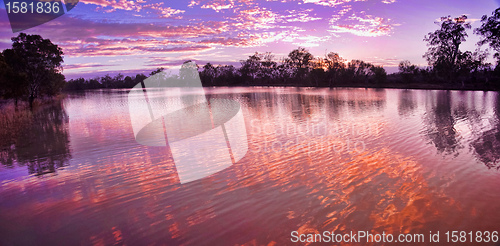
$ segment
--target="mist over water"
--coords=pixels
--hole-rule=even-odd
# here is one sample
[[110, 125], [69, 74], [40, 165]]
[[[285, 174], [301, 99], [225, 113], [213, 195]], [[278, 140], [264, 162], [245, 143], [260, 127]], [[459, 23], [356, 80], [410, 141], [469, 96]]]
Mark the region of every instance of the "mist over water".
[[[291, 244], [290, 232], [308, 233], [366, 231], [377, 233], [421, 233], [428, 235], [430, 231], [495, 231], [500, 223], [500, 164], [500, 95], [495, 92], [363, 89], [253, 88], [206, 88], [207, 99], [231, 99], [240, 103], [248, 137], [248, 152], [240, 161], [208, 177], [181, 184], [169, 146], [152, 147], [140, 145], [135, 141], [129, 114], [128, 90], [101, 90], [69, 95], [63, 103], [38, 114], [34, 124], [21, 144], [2, 151], [0, 175], [0, 245], [32, 244], [47, 245], [108, 245], [113, 244], [142, 245], [146, 244], [187, 245]], [[173, 98], [171, 103], [182, 105]]]

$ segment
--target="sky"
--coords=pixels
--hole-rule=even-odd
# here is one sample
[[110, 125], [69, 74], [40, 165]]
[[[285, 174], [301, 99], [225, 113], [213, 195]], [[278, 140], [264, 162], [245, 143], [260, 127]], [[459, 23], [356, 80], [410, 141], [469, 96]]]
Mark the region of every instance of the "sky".
[[[305, 46], [315, 57], [323, 57], [329, 52], [335, 52], [347, 60], [357, 59], [383, 66], [389, 73], [396, 72], [398, 63], [404, 59], [420, 66], [428, 65], [422, 56], [428, 48], [423, 40], [425, 35], [439, 28], [436, 23], [442, 15], [455, 17], [466, 14], [473, 29], [480, 26], [482, 15], [490, 15], [500, 4], [499, 0], [279, 0], [258, 1], [254, 0], [181, 0], [169, 1], [147, 0], [81, 0], [75, 7], [64, 15], [39, 26], [22, 31], [29, 34], [38, 34], [63, 48], [64, 56], [64, 74], [68, 79], [80, 77], [91, 78], [108, 74], [113, 76], [119, 73], [126, 75], [141, 73], [147, 74], [159, 67], [174, 68], [189, 59], [200, 65], [208, 63], [240, 66], [240, 61], [257, 52], [272, 52], [277, 60], [286, 57], [291, 50]], [[11, 48], [11, 39], [17, 35], [11, 29], [3, 2], [0, 11], [0, 50]], [[462, 45], [461, 50], [475, 50], [479, 38], [468, 29], [469, 39]]]

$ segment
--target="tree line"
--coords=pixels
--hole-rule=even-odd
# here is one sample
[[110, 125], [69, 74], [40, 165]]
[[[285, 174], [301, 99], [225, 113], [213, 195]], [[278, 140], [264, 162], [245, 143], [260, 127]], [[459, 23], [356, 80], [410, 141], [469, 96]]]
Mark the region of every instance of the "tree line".
[[[467, 40], [471, 26], [465, 15], [454, 18], [450, 16], [442, 17], [437, 23], [439, 28], [433, 32], [429, 32], [423, 39], [429, 50], [422, 56], [428, 61], [428, 66], [423, 68], [413, 64], [409, 61], [400, 61], [398, 73], [388, 75], [383, 67], [360, 60], [348, 61], [335, 52], [330, 52], [321, 57], [315, 57], [307, 49], [300, 47], [289, 52], [288, 56], [278, 60], [271, 52], [256, 53], [239, 62], [242, 66], [205, 64], [197, 69], [204, 86], [298, 86], [331, 87], [344, 86], [367, 87], [428, 88], [457, 89], [483, 89], [496, 90], [500, 89], [500, 7], [489, 16], [482, 16], [480, 28], [473, 29], [473, 33], [480, 36], [476, 51], [461, 51], [461, 44]], [[113, 76], [108, 75], [89, 79], [72, 79], [66, 82], [62, 73], [63, 53], [61, 48], [38, 35], [27, 35], [22, 33], [17, 37], [12, 38], [13, 44], [11, 49], [4, 50], [0, 55], [0, 98], [29, 101], [31, 106], [35, 98], [55, 95], [63, 89], [70, 90], [77, 90], [111, 88], [131, 88], [148, 77], [142, 73], [131, 77], [120, 74]], [[487, 62], [490, 49], [494, 52], [495, 66]], [[149, 74], [150, 76], [162, 71], [164, 68], [159, 68]]]
[[[489, 16], [484, 15], [481, 20], [481, 26], [472, 31], [481, 37], [475, 51], [463, 51], [459, 48], [468, 38], [467, 30], [471, 29], [471, 25], [467, 21], [466, 14], [452, 19], [452, 16], [441, 17], [440, 21], [434, 22], [440, 27], [433, 32], [429, 32], [423, 40], [428, 45], [428, 50], [423, 56], [428, 63], [428, 67], [420, 67], [406, 60], [400, 62], [397, 73], [388, 75], [383, 67], [359, 60], [352, 60], [348, 62], [337, 53], [331, 52], [322, 57], [315, 57], [302, 47], [290, 52], [287, 57], [276, 63], [273, 55], [269, 52], [263, 53], [257, 53], [242, 61], [240, 68], [224, 65], [215, 66], [209, 63], [202, 67], [200, 74], [204, 85], [213, 86], [236, 85], [274, 85], [297, 86], [315, 86], [330, 87], [341, 86], [419, 88], [468, 89], [483, 89], [496, 90], [500, 89], [500, 7]], [[482, 49], [487, 44], [493, 51], [496, 62], [495, 66], [487, 62], [489, 54], [488, 48]]]
[[[343, 81], [347, 83], [361, 83], [380, 82], [384, 81], [387, 75], [383, 67], [374, 65], [360, 60], [354, 60], [347, 62], [336, 53], [330, 53], [326, 55], [324, 59], [317, 57], [316, 58], [304, 48], [300, 47], [290, 52], [288, 56], [279, 62], [275, 61], [275, 56], [270, 52], [260, 53], [256, 52], [246, 60], [242, 60], [239, 69], [232, 65], [215, 65], [208, 63], [202, 67], [198, 66], [199, 75], [202, 82], [203, 86], [255, 86], [259, 85], [276, 86], [333, 86]], [[69, 80], [64, 88], [71, 90], [98, 89], [111, 88], [132, 88], [149, 76], [143, 74], [138, 74], [135, 76], [126, 76], [119, 74], [114, 77], [107, 75], [90, 79], [79, 78]], [[151, 76], [164, 70], [164, 68], [158, 68], [148, 75]]]
[[149, 77], [143, 74], [138, 74], [134, 76], [125, 76], [121, 74], [112, 77], [109, 74], [104, 76], [90, 79], [79, 78], [77, 79], [72, 79], [67, 82], [64, 88], [71, 91], [79, 90], [94, 89], [121, 88], [131, 88]]
[[[467, 16], [464, 15], [454, 18], [450, 16], [442, 17], [440, 21], [435, 23], [441, 27], [433, 32], [429, 32], [423, 39], [427, 44], [429, 50], [422, 56], [427, 60], [429, 67], [424, 68], [420, 68], [412, 64], [408, 61], [403, 61], [399, 63], [399, 72], [397, 75], [397, 79], [402, 82], [409, 83], [422, 83], [435, 84], [452, 88], [463, 89], [492, 89], [496, 90], [500, 89], [500, 44], [500, 7], [494, 11], [490, 17], [484, 15], [481, 20], [482, 24], [472, 32], [480, 36], [480, 40], [477, 44], [477, 48], [473, 51], [462, 51], [460, 48], [461, 44], [468, 38], [467, 30], [471, 29], [471, 25], [467, 21]], [[487, 49], [481, 50], [485, 44], [489, 44], [489, 47], [495, 52], [493, 57], [496, 59], [496, 67], [486, 61], [490, 51]]]

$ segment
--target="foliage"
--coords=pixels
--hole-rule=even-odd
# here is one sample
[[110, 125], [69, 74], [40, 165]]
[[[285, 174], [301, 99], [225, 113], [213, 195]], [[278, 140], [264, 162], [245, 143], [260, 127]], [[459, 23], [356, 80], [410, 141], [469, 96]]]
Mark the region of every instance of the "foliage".
[[38, 35], [28, 35], [24, 33], [20, 33], [17, 37], [12, 38], [13, 44], [11, 49], [7, 49], [2, 52], [5, 62], [8, 66], [3, 68], [5, 74], [9, 74], [9, 67], [16, 73], [8, 76], [9, 78], [3, 82], [7, 84], [9, 80], [15, 80], [22, 78], [19, 82], [8, 86], [11, 93], [6, 95], [17, 99], [21, 96], [28, 97], [31, 107], [34, 99], [40, 96], [52, 96], [58, 93], [64, 84], [64, 77], [62, 73], [63, 53], [61, 48], [54, 44], [48, 39], [44, 39]]
[[380, 83], [378, 84], [385, 82], [387, 77], [387, 74], [385, 70], [382, 66], [374, 66], [373, 64], [370, 68], [371, 72], [376, 83]]
[[109, 74], [102, 77], [98, 77], [90, 79], [79, 78], [77, 79], [72, 79], [67, 82], [65, 86], [65, 90], [80, 90], [93, 89], [116, 88], [131, 88], [143, 81], [148, 77], [143, 74], [138, 74], [132, 77], [119, 74], [113, 77], [112, 78]]
[[354, 60], [348, 63], [337, 53], [333, 52], [326, 54], [324, 58], [315, 57], [307, 50], [300, 47], [291, 51], [286, 58], [282, 58], [279, 62], [274, 59], [275, 56], [270, 52], [261, 53], [257, 52], [241, 62], [241, 66], [238, 70], [232, 66], [215, 66], [208, 62], [199, 73], [204, 86], [243, 85], [268, 85], [281, 86], [285, 85], [296, 86], [327, 86], [329, 87], [347, 85], [353, 85], [353, 83], [361, 83], [365, 84], [371, 82], [381, 83], [385, 82], [387, 75], [383, 67], [374, 65], [360, 60]]
[[331, 53], [326, 54], [324, 59], [324, 63], [327, 69], [326, 74], [328, 86], [331, 87], [335, 84], [341, 83], [343, 78], [342, 77], [343, 73], [345, 72], [346, 66], [345, 60], [337, 53], [333, 52], [329, 52]]
[[416, 75], [417, 74], [419, 70], [417, 66], [412, 64], [411, 63], [410, 61], [406, 60], [402, 61], [401, 61], [398, 66], [399, 70], [399, 73], [404, 74], [412, 74]]
[[466, 23], [467, 16], [463, 15], [457, 18], [445, 17], [441, 17], [441, 21], [436, 23], [436, 24], [440, 25], [440, 29], [429, 33], [423, 38], [428, 44], [429, 48], [423, 57], [427, 59], [428, 63], [439, 73], [451, 79], [452, 74], [457, 70], [457, 63], [458, 59], [462, 53], [459, 48], [462, 42], [466, 41], [466, 37], [468, 37], [466, 30], [471, 28], [470, 23]]
[[5, 62], [4, 56], [0, 52], [0, 96], [3, 96], [5, 98], [14, 98], [16, 106], [18, 101], [18, 100], [22, 98], [27, 92], [27, 79], [25, 75], [14, 72], [11, 66]]
[[303, 79], [308, 72], [312, 69], [311, 63], [314, 58], [312, 54], [308, 52], [305, 48], [299, 47], [299, 48], [292, 51], [288, 54], [288, 58], [285, 59], [285, 64], [291, 69], [293, 74], [295, 78], [299, 79]]
[[481, 35], [482, 37], [478, 44], [481, 45], [487, 44], [497, 52], [494, 55], [494, 57], [500, 60], [500, 8], [498, 8], [492, 12], [492, 16], [488, 17], [487, 15], [482, 16], [481, 20], [482, 26], [474, 30], [475, 33]]
[[402, 81], [402, 82], [409, 83], [411, 83], [415, 81], [415, 79], [419, 74], [420, 70], [416, 65], [412, 64], [411, 63], [410, 61], [406, 60], [402, 61], [401, 61], [398, 66], [399, 72], [400, 77], [401, 75]]

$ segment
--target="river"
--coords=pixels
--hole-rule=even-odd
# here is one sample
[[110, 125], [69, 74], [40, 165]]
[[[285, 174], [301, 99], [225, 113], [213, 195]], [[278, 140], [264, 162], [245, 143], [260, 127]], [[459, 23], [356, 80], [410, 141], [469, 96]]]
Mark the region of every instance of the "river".
[[[128, 90], [103, 90], [69, 94], [61, 104], [45, 108], [34, 116], [34, 123], [19, 145], [2, 152], [0, 170], [0, 245], [287, 245], [300, 238], [292, 235], [322, 234], [326, 231], [341, 234], [365, 232], [378, 234], [424, 234], [424, 245], [431, 244], [429, 236], [439, 232], [439, 246], [451, 240], [452, 231], [465, 232], [469, 244], [476, 244], [478, 230], [484, 245], [496, 245], [492, 240], [487, 243], [485, 234], [500, 230], [500, 96], [497, 92], [381, 89], [249, 88], [206, 88], [205, 93], [211, 98], [232, 100], [239, 103], [248, 147], [240, 158], [231, 155], [233, 162], [212, 174], [186, 181], [182, 179], [182, 169], [169, 146], [151, 146], [139, 144], [134, 138]], [[361, 240], [344, 245], [365, 245], [366, 240]], [[208, 156], [196, 156], [202, 161]]]

